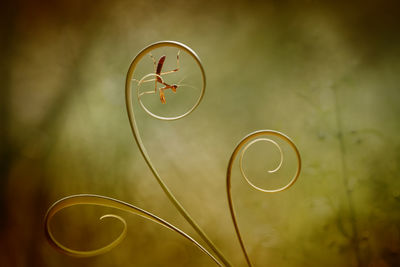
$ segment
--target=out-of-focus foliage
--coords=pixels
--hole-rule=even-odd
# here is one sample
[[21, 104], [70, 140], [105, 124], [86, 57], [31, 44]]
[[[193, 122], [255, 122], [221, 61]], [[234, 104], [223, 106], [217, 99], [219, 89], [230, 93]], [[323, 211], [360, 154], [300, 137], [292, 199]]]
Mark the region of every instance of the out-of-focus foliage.
[[[128, 222], [128, 235], [121, 245], [105, 255], [86, 259], [75, 259], [58, 253], [49, 246], [43, 235], [43, 217], [47, 208], [59, 198], [76, 193], [96, 193], [120, 199], [146, 209], [173, 223], [198, 238], [168, 202], [144, 163], [131, 135], [124, 104], [124, 79], [131, 60], [143, 46], [164, 39], [180, 41], [192, 47], [202, 59], [207, 75], [206, 95], [198, 109], [185, 120], [167, 123], [154, 120], [138, 109], [138, 121], [151, 157], [177, 197], [236, 267], [244, 264], [228, 213], [225, 189], [225, 167], [235, 144], [246, 134], [257, 129], [276, 129], [292, 137], [300, 149], [303, 159], [303, 171], [298, 182], [288, 191], [273, 196], [251, 191], [241, 180], [238, 168], [234, 169], [233, 193], [240, 224], [249, 253], [256, 266], [396, 266], [400, 261], [400, 104], [400, 41], [399, 28], [400, 6], [394, 1], [356, 1], [351, 4], [334, 1], [256, 1], [252, 2], [228, 1], [138, 1], [10, 1], [1, 7], [0, 172], [0, 266], [205, 266], [213, 263], [188, 242], [168, 231], [134, 216], [120, 213]], [[119, 233], [121, 227], [112, 220], [99, 223], [98, 218], [111, 210], [93, 207], [76, 207], [57, 215], [53, 225], [55, 234], [63, 243], [74, 248], [91, 249], [105, 244]], [[275, 157], [269, 164], [274, 167]]]

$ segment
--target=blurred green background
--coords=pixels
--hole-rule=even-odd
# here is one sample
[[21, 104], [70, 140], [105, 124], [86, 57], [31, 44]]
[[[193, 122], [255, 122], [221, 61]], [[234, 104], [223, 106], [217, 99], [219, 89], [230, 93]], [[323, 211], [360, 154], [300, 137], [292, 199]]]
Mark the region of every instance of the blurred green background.
[[[255, 266], [398, 266], [400, 262], [400, 87], [400, 6], [397, 1], [251, 1], [56, 1], [16, 1], [1, 4], [0, 169], [0, 266], [213, 266], [212, 262], [191, 244], [174, 233], [134, 215], [115, 212], [128, 220], [128, 236], [118, 247], [106, 254], [92, 258], [78, 259], [62, 255], [49, 246], [43, 234], [43, 216], [53, 201], [72, 194], [85, 193], [101, 194], [123, 200], [148, 210], [176, 225], [199, 240], [197, 236], [167, 200], [145, 164], [131, 134], [124, 103], [125, 76], [132, 58], [145, 46], [158, 40], [175, 40], [187, 44], [199, 54], [207, 74], [207, 86], [205, 98], [197, 110], [187, 118], [174, 122], [160, 122], [149, 117], [141, 109], [136, 109], [138, 122], [151, 157], [172, 191], [234, 265], [241, 266], [245, 263], [235, 236], [228, 209], [225, 190], [225, 173], [228, 160], [237, 142], [249, 132], [260, 129], [274, 129], [288, 134], [299, 147], [303, 160], [303, 170], [299, 180], [291, 189], [280, 194], [268, 195], [253, 191], [243, 182], [236, 164], [233, 180], [233, 195], [243, 236], [251, 258]], [[91, 249], [104, 245], [119, 233], [121, 225], [113, 220], [98, 221], [98, 217], [114, 210], [98, 207], [75, 207], [67, 209], [56, 216], [52, 224], [55, 234], [62, 243], [72, 248]], [[272, 156], [268, 166], [275, 166], [278, 155], [271, 145]], [[295, 163], [288, 158], [287, 165], [294, 170]]]

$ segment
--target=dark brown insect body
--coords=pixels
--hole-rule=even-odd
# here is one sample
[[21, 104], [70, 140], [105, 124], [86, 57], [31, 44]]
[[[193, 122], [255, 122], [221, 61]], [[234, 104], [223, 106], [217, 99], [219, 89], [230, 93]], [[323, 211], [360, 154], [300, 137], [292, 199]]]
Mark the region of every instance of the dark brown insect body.
[[[161, 75], [169, 74], [170, 73], [177, 72], [179, 69], [179, 53], [178, 51], [177, 58], [177, 68], [173, 70], [166, 72], [162, 73], [161, 71], [166, 58], [166, 56], [165, 55], [161, 56], [158, 62], [156, 70], [156, 74], [157, 74], [156, 78], [155, 87], [157, 91], [157, 83], [161, 83], [165, 86], [161, 88], [159, 90], [160, 95], [160, 99], [163, 104], [167, 103], [166, 102], [164, 91], [164, 90], [171, 89], [175, 93], [178, 86], [177, 84], [170, 85], [166, 83], [165, 83], [161, 77]], [[153, 59], [153, 60], [155, 64], [155, 58], [151, 55]]]
[[162, 72], [162, 70], [166, 57], [165, 55], [161, 56], [157, 64], [157, 62], [153, 55], [150, 52], [149, 54], [153, 61], [154, 67], [154, 74], [156, 77], [155, 79], [151, 79], [139, 81], [135, 79], [138, 83], [152, 82], [153, 80], [155, 83], [155, 87], [154, 91], [146, 92], [145, 92], [141, 94], [152, 93], [157, 93], [157, 84], [159, 83], [163, 85], [164, 87], [158, 89], [160, 96], [161, 103], [165, 104], [166, 102], [164, 90], [171, 89], [175, 93], [179, 85], [175, 84], [171, 84], [173, 85], [168, 84], [163, 80], [162, 76], [168, 74], [173, 73], [179, 71], [179, 59], [180, 49], [177, 54], [177, 68], [166, 72]]

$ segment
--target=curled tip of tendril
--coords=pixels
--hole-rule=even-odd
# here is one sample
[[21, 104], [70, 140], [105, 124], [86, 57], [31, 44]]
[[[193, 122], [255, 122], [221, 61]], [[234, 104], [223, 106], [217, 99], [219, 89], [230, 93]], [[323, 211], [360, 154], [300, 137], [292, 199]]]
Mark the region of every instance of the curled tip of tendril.
[[245, 154], [249, 148], [253, 145], [258, 142], [267, 142], [271, 143], [279, 150], [280, 156], [280, 160], [278, 165], [275, 169], [271, 170], [268, 170], [268, 173], [274, 173], [278, 171], [279, 171], [282, 166], [284, 158], [283, 156], [283, 152], [281, 146], [275, 141], [271, 139], [267, 138], [257, 138], [253, 140], [252, 140], [245, 145], [241, 152], [240, 157], [239, 159], [240, 163], [239, 165], [242, 176], [243, 176], [247, 183], [257, 190], [265, 192], [269, 192], [272, 190], [268, 190], [262, 189], [253, 184], [248, 177], [245, 172], [243, 166], [243, 159]]
[[247, 177], [245, 174], [243, 167], [243, 160], [245, 152], [247, 151], [249, 147], [257, 142], [263, 141], [272, 143], [274, 146], [278, 148], [280, 155], [280, 161], [278, 165], [275, 169], [271, 170], [268, 170], [268, 173], [274, 173], [278, 171], [281, 167], [283, 162], [283, 153], [281, 148], [279, 144], [273, 140], [272, 139], [264, 138], [257, 138], [248, 143], [242, 150], [240, 157], [240, 169], [242, 174], [246, 179], [247, 181]]
[[[282, 133], [276, 131], [270, 130], [260, 130], [252, 133], [243, 138], [236, 147], [232, 154], [228, 165], [227, 174], [227, 189], [228, 201], [231, 215], [237, 236], [248, 265], [248, 266], [252, 266], [249, 257], [247, 253], [240, 233], [234, 209], [233, 204], [231, 193], [231, 175], [232, 167], [238, 153], [241, 151], [240, 158], [240, 170], [247, 183], [257, 190], [268, 193], [275, 193], [286, 190], [293, 185], [296, 181], [300, 174], [301, 168], [301, 159], [300, 154], [296, 146], [292, 140], [288, 137]], [[267, 171], [270, 173], [274, 173], [278, 171], [281, 167], [283, 163], [283, 153], [281, 148], [279, 144], [275, 141], [269, 138], [264, 137], [266, 136], [273, 136], [278, 138], [289, 144], [294, 151], [297, 159], [297, 168], [295, 173], [289, 183], [282, 187], [277, 189], [269, 190], [257, 187], [249, 180], [244, 171], [243, 166], [243, 158], [248, 148], [256, 143], [261, 141], [266, 142], [272, 143], [276, 147], [277, 147], [280, 153], [280, 161], [278, 165], [275, 169]]]
[[54, 236], [51, 231], [50, 222], [56, 213], [68, 207], [79, 205], [94, 205], [113, 208], [132, 213], [159, 224], [179, 234], [190, 241], [200, 249], [204, 253], [214, 260], [214, 262], [221, 266], [214, 256], [212, 255], [194, 239], [178, 228], [158, 217], [146, 211], [128, 203], [115, 199], [103, 196], [90, 194], [82, 194], [78, 195], [74, 195], [66, 197], [54, 203], [47, 212], [45, 218], [45, 233], [49, 243], [62, 253], [72, 256], [79, 257], [90, 257], [106, 253], [122, 242], [126, 235], [127, 231], [127, 225], [125, 220], [120, 216], [113, 214], [105, 214], [98, 219], [102, 220], [106, 218], [114, 218], [122, 222], [124, 227], [119, 236], [107, 245], [98, 249], [86, 251], [75, 250], [62, 245]]
[[[189, 47], [181, 43], [172, 41], [163, 41], [152, 44], [145, 48], [135, 57], [130, 66], [128, 72], [125, 85], [126, 97], [126, 102], [129, 116], [132, 121], [133, 116], [133, 112], [131, 100], [131, 91], [132, 87], [131, 85], [132, 81], [136, 81], [138, 85], [137, 89], [144, 83], [153, 81], [156, 85], [154, 91], [138, 93], [138, 98], [140, 106], [144, 109], [146, 113], [154, 118], [167, 121], [176, 120], [186, 117], [195, 110], [200, 103], [205, 93], [206, 81], [205, 71], [198, 55]], [[162, 76], [166, 74], [179, 71], [180, 67], [179, 62], [179, 55], [181, 51], [186, 52], [196, 63], [200, 70], [202, 81], [202, 85], [200, 94], [196, 102], [192, 107], [185, 112], [183, 114], [171, 117], [165, 117], [157, 115], [153, 113], [145, 107], [141, 100], [141, 97], [146, 94], [150, 94], [157, 93], [157, 83], [163, 84], [164, 88], [160, 89], [165, 89], [169, 88], [176, 90], [175, 86], [164, 84]], [[163, 47], [173, 47], [178, 49], [177, 60], [177, 68], [174, 70], [165, 72], [161, 72], [162, 65], [164, 61], [161, 62], [161, 57], [157, 67], [155, 58], [151, 55], [151, 51]], [[139, 80], [133, 79], [133, 75], [139, 62], [148, 54], [150, 55], [155, 65], [154, 72], [149, 73]], [[194, 86], [180, 84], [181, 80], [177, 84], [181, 86], [193, 87]], [[162, 103], [165, 103], [165, 97], [160, 96]]]
[[46, 215], [45, 220], [45, 230], [46, 236], [50, 244], [62, 253], [72, 256], [77, 257], [90, 257], [106, 253], [121, 243], [126, 236], [127, 230], [127, 225], [125, 220], [121, 217], [117, 215], [113, 214], [107, 214], [100, 217], [99, 220], [102, 220], [106, 218], [114, 218], [120, 221], [123, 225], [123, 229], [119, 236], [110, 243], [109, 244], [97, 249], [85, 251], [81, 250], [75, 250], [67, 247], [60, 243], [54, 236], [51, 231], [50, 226], [50, 222], [54, 215], [61, 210], [68, 207], [83, 204], [91, 204], [98, 205], [94, 203], [86, 203], [85, 201], [79, 202], [80, 197], [74, 196], [70, 196], [72, 197], [65, 198], [53, 204], [49, 209]]
[[[291, 139], [282, 133], [276, 131], [268, 130], [261, 130], [263, 131], [258, 131], [251, 134], [242, 139], [233, 152], [229, 168], [230, 169], [237, 154], [241, 151], [239, 161], [239, 165], [241, 173], [244, 178], [248, 184], [257, 190], [268, 193], [274, 193], [282, 191], [287, 189], [293, 185], [296, 181], [300, 173], [301, 165], [301, 160], [299, 152], [297, 148]], [[294, 150], [297, 160], [297, 169], [295, 173], [289, 183], [284, 186], [280, 188], [271, 190], [258, 187], [252, 183], [246, 174], [243, 167], [243, 159], [245, 154], [249, 148], [259, 142], [268, 142], [272, 144], [279, 150], [280, 156], [280, 160], [278, 166], [272, 170], [268, 170], [268, 173], [274, 173], [280, 170], [283, 164], [284, 160], [283, 152], [281, 146], [275, 141], [272, 139], [264, 137], [266, 136], [273, 136], [277, 137], [287, 143]]]

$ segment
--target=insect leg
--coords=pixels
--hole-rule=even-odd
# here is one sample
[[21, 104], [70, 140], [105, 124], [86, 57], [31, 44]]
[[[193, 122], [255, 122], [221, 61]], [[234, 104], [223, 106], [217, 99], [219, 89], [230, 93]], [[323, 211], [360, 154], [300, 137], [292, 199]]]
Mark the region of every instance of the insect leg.
[[173, 70], [165, 72], [160, 73], [160, 75], [163, 75], [173, 73], [179, 71], [180, 67], [179, 60], [180, 50], [178, 50], [177, 57], [177, 68]]
[[[154, 73], [156, 73], [157, 65], [156, 59], [154, 57], [151, 52], [149, 52], [149, 56], [150, 56], [153, 62], [153, 67]], [[157, 84], [158, 78], [156, 78], [155, 81], [155, 90], [154, 90], [156, 93], [157, 89]]]
[[165, 86], [164, 88], [160, 88], [159, 90], [161, 103], [164, 104], [166, 103], [166, 101], [164, 92]]

